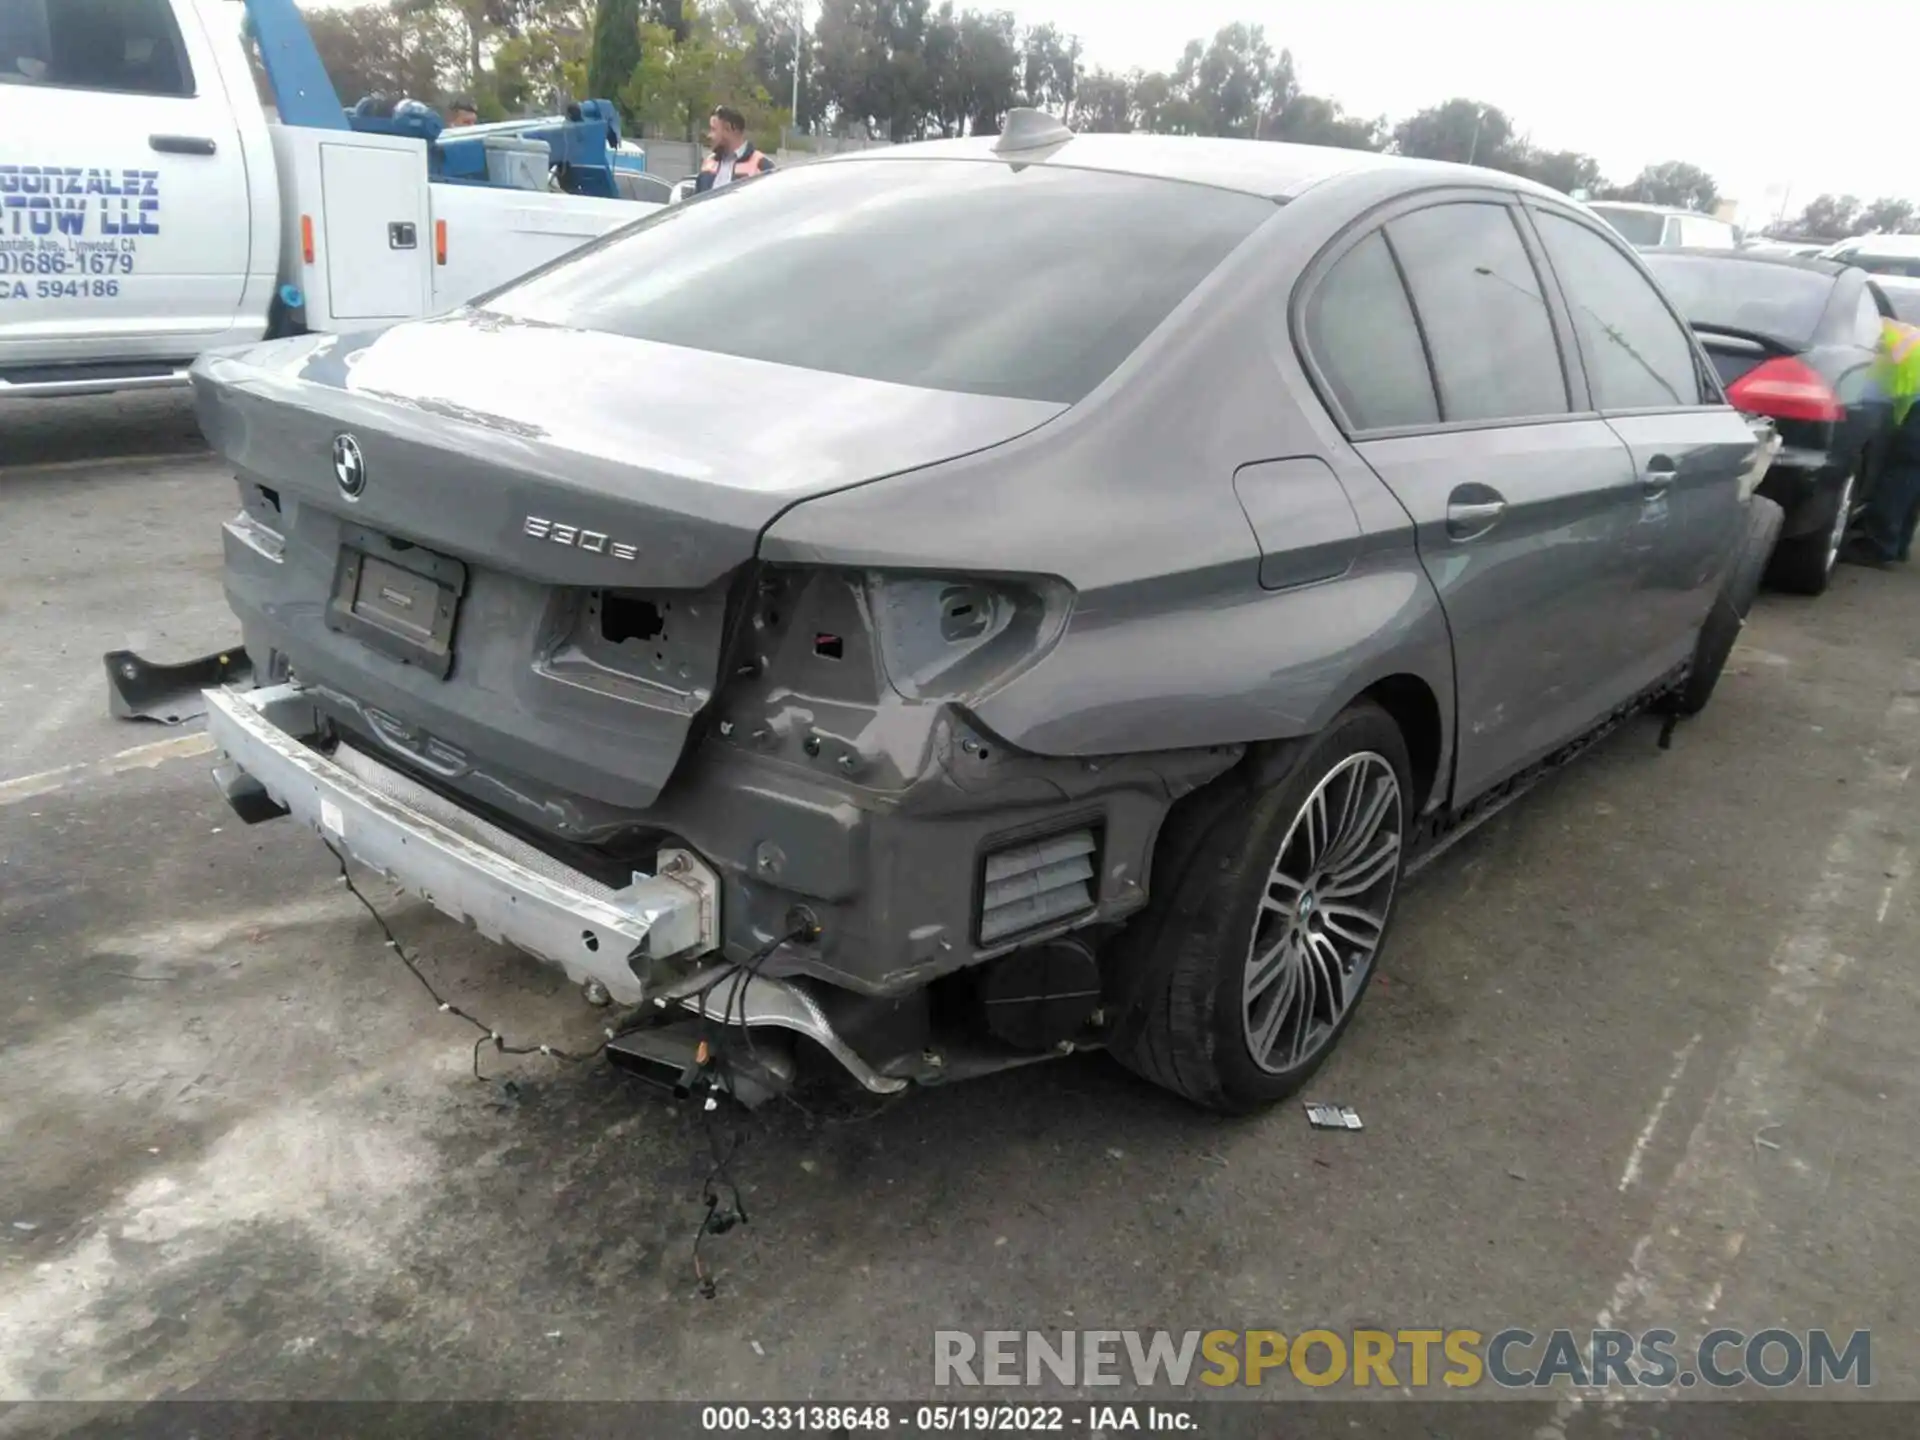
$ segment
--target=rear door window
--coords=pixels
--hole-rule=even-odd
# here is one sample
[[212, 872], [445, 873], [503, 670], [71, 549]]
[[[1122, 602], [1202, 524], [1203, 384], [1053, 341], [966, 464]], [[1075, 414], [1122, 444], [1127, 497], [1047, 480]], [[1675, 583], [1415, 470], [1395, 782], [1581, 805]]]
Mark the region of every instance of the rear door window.
[[1385, 230], [1406, 277], [1431, 357], [1438, 391], [1441, 419], [1446, 422], [1515, 420], [1566, 414], [1570, 409], [1561, 360], [1543, 292], [1509, 208], [1500, 203], [1462, 202], [1433, 206], [1390, 221]]
[[1310, 297], [1303, 320], [1306, 347], [1352, 428], [1366, 430], [1434, 423], [1440, 418], [1433, 383], [1404, 286], [1382, 233], [1376, 231], [1346, 252], [1327, 273]]
[[41, 85], [134, 94], [181, 97], [194, 95], [193, 75], [168, 0], [0, 0], [0, 84]]
[[1590, 228], [1550, 211], [1536, 211], [1534, 219], [1572, 315], [1595, 404], [1604, 410], [1688, 407], [1718, 402], [1704, 381], [1692, 338], [1645, 275], [1611, 242]]

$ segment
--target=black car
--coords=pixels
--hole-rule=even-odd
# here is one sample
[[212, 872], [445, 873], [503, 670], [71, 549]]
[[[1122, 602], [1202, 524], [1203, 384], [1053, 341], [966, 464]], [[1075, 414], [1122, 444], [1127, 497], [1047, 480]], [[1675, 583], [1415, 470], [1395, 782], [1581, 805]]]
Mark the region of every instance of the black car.
[[1742, 250], [1654, 250], [1643, 253], [1648, 266], [1696, 331], [1734, 406], [1773, 419], [1784, 442], [1759, 490], [1782, 506], [1786, 517], [1767, 575], [1780, 588], [1814, 596], [1826, 590], [1851, 518], [1863, 507], [1877, 476], [1893, 426], [1890, 401], [1873, 380], [1873, 361], [1891, 305], [1865, 271], [1839, 262]]

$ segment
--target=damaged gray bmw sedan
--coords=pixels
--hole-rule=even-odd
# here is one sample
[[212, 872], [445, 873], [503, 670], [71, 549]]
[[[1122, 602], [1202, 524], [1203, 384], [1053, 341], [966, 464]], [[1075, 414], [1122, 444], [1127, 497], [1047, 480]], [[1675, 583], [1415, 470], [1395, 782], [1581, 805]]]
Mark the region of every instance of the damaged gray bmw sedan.
[[1083, 136], [1026, 111], [999, 137], [894, 147], [796, 168], [654, 215], [450, 315], [359, 336], [302, 336], [202, 360], [194, 375], [203, 429], [237, 472], [242, 508], [225, 527], [226, 585], [260, 683], [209, 696], [223, 788], [249, 820], [290, 812], [344, 854], [631, 1010], [614, 1048], [668, 1076], [754, 1103], [792, 1083], [797, 1056], [823, 1051], [871, 1091], [889, 1092], [1096, 1046], [1205, 1107], [1245, 1111], [1293, 1092], [1336, 1045], [1376, 972], [1408, 868], [1611, 724], [1648, 707], [1677, 718], [1705, 704], [1751, 599], [1779, 514], [1752, 494], [1768, 454], [1631, 250], [1580, 206], [1516, 177], [1342, 150], [1138, 136]]

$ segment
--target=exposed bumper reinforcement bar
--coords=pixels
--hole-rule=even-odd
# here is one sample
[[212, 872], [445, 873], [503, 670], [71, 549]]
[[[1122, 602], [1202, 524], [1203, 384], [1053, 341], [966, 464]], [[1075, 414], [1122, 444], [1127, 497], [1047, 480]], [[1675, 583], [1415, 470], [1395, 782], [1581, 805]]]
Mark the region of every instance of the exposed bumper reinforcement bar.
[[275, 801], [346, 854], [496, 941], [509, 943], [561, 968], [577, 982], [599, 981], [616, 1001], [633, 1006], [648, 997], [627, 960], [637, 954], [662, 959], [704, 955], [718, 947], [718, 879], [700, 859], [685, 851], [663, 850], [659, 873], [614, 891], [465, 812], [442, 818], [408, 802], [421, 787], [356, 752], [350, 768], [317, 752], [269, 718], [275, 710], [300, 707], [299, 687], [284, 685], [244, 692], [207, 690], [207, 731], [233, 764], [257, 781]]

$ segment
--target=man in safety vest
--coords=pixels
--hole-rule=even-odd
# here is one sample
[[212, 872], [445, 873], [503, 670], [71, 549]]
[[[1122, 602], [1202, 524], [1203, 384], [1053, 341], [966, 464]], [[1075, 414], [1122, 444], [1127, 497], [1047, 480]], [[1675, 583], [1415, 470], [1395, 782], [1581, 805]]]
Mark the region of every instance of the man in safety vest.
[[1875, 366], [1875, 378], [1893, 406], [1894, 430], [1880, 475], [1862, 517], [1860, 534], [1849, 548], [1849, 558], [1881, 563], [1908, 558], [1920, 510], [1920, 392], [1920, 328], [1886, 318]]
[[711, 152], [702, 166], [696, 184], [696, 193], [702, 193], [728, 185], [736, 180], [749, 178], [772, 171], [774, 165], [747, 140], [745, 117], [733, 107], [721, 105], [713, 111], [709, 121], [709, 139]]

